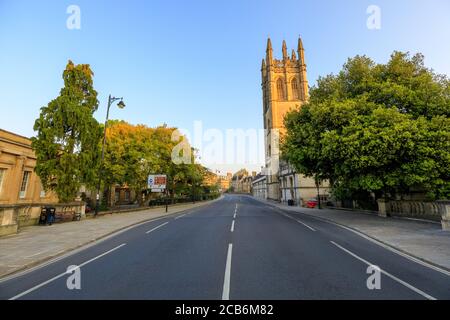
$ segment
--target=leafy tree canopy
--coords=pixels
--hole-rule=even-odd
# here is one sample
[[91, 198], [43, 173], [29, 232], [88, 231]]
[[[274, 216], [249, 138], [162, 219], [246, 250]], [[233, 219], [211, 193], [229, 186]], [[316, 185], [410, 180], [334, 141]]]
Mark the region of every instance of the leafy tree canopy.
[[61, 202], [72, 201], [82, 184], [93, 186], [99, 162], [99, 152], [98, 145], [101, 138], [101, 127], [92, 115], [98, 108], [97, 92], [93, 89], [93, 73], [87, 64], [76, 65], [70, 60], [63, 73], [64, 87], [60, 90], [60, 95], [46, 106], [42, 107], [39, 118], [35, 122], [34, 129], [37, 133], [36, 137], [32, 138], [32, 146], [36, 154], [37, 159], [36, 172], [40, 178], [45, 189], [55, 190]]
[[357, 56], [348, 60], [339, 74], [321, 77], [312, 89], [309, 102], [286, 116], [285, 121], [287, 132], [283, 140], [282, 148], [283, 156], [303, 174], [330, 180], [335, 194], [339, 197], [349, 197], [361, 192], [373, 192], [379, 196], [409, 193], [413, 189], [423, 190], [432, 198], [448, 198], [450, 193], [450, 81], [445, 76], [439, 75], [424, 66], [424, 57], [419, 54], [411, 57], [408, 53], [394, 52], [387, 64], [377, 64], [365, 56]]
[[[206, 169], [194, 161], [194, 152], [183, 135], [178, 139], [173, 139], [175, 128], [164, 125], [155, 128], [151, 128], [144, 125], [133, 125], [120, 120], [108, 121], [105, 158], [104, 165], [104, 181], [106, 185], [126, 185], [134, 189], [139, 196], [147, 187], [147, 177], [151, 174], [166, 174], [168, 178], [168, 186], [171, 196], [178, 195], [186, 195], [196, 191], [196, 187], [200, 186], [206, 173]], [[182, 141], [186, 143], [190, 154], [188, 163], [175, 163], [172, 158], [173, 149]], [[143, 197], [139, 197], [140, 202]]]

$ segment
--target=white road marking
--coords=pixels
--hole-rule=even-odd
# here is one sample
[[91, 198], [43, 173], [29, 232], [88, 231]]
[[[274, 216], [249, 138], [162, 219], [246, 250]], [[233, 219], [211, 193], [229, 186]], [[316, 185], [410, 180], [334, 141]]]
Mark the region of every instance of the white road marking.
[[386, 249], [392, 252], [410, 260], [423, 266], [432, 269], [448, 276], [450, 276], [450, 272], [421, 260], [402, 252], [383, 243], [364, 234], [360, 232], [350, 228], [330, 221], [322, 220], [321, 221], [327, 222], [352, 232], [365, 239]]
[[[400, 279], [396, 277], [384, 270], [380, 268], [380, 272], [381, 272], [390, 278], [417, 293], [430, 300], [437, 300], [434, 297], [424, 292], [419, 289]], [[358, 256], [350, 251], [339, 245], [333, 241], [330, 241], [331, 243], [350, 255], [359, 260], [370, 266], [375, 264], [371, 263]]]
[[[299, 212], [293, 214], [300, 215], [305, 215], [322, 222], [328, 223], [344, 229], [353, 233], [373, 243], [407, 259], [428, 268], [432, 269], [445, 275], [450, 277], [450, 272], [446, 270], [432, 264], [426, 262], [394, 248], [366, 235], [361, 232], [340, 224], [332, 221], [308, 214]], [[273, 206], [271, 207], [277, 210], [283, 215], [287, 217], [295, 220], [295, 219], [287, 215], [278, 208]]]
[[450, 272], [446, 270], [426, 262], [412, 256], [408, 254], [398, 250], [376, 239], [370, 237], [361, 232], [351, 228], [329, 220], [314, 216], [309, 215], [307, 214], [303, 214], [309, 216], [314, 219], [327, 223], [331, 224], [344, 229], [353, 233], [379, 246], [405, 258], [421, 265], [439, 272], [447, 276], [450, 276]]
[[182, 217], [187, 215], [187, 213], [180, 215], [174, 218], [174, 220], [176, 220]]
[[229, 300], [230, 296], [230, 290], [231, 270], [232, 250], [233, 245], [230, 243], [228, 247], [227, 257], [225, 270], [224, 281], [223, 287], [222, 300]]
[[279, 211], [281, 215], [282, 215], [290, 219], [294, 220], [299, 223], [303, 225], [313, 231], [317, 231], [314, 228], [299, 220], [298, 220], [295, 218], [281, 211]]
[[313, 231], [316, 231], [314, 228], [299, 220], [296, 220], [297, 222], [303, 225]]
[[[136, 228], [145, 224], [152, 223], [159, 220], [166, 219], [176, 214], [177, 212], [168, 215], [155, 218], [153, 218], [135, 223], [117, 231], [109, 235], [91, 239], [91, 242], [83, 244], [79, 243], [80, 247], [71, 250], [60, 256], [58, 256], [33, 267], [28, 268], [25, 270], [19, 271], [1, 278], [0, 279], [0, 283], [2, 283], [14, 279], [43, 268], [47, 266], [71, 256], [82, 251], [97, 245], [118, 235], [126, 232], [132, 229]], [[201, 206], [196, 207], [195, 209], [205, 208], [213, 203], [218, 201], [224, 199], [223, 194], [220, 198], [211, 201]], [[189, 211], [187, 215], [196, 211], [192, 209], [186, 209]], [[16, 267], [23, 267], [23, 265], [20, 265]], [[66, 252], [64, 250], [60, 252]]]
[[[27, 290], [9, 299], [10, 300], [15, 300], [42, 287], [62, 277], [67, 275], [67, 272], [64, 272], [46, 281]], [[112, 252], [126, 245], [126, 243], [124, 243], [120, 245], [95, 257], [91, 259], [86, 261], [79, 265], [77, 266], [80, 268]]]
[[231, 228], [231, 232], [234, 232], [235, 220], [233, 220], [232, 223]]
[[234, 212], [233, 219], [236, 219], [236, 213], [235, 214]]
[[155, 230], [169, 223], [170, 222], [166, 222], [164, 223], [160, 224], [162, 225], [157, 225], [159, 226], [152, 228], [154, 229], [149, 230], [146, 232], [147, 234], [150, 233]]

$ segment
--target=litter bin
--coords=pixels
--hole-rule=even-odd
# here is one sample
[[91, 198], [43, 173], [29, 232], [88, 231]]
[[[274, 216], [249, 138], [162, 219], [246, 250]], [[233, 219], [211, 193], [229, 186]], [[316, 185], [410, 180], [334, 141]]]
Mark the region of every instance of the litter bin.
[[47, 222], [50, 226], [55, 220], [55, 216], [56, 208], [54, 207], [46, 207], [47, 215]]
[[294, 206], [294, 200], [293, 199], [289, 199], [288, 202], [288, 206]]
[[56, 208], [54, 207], [46, 206], [41, 208], [41, 212], [39, 220], [39, 224], [41, 225], [45, 225], [47, 224], [51, 225], [55, 220], [55, 216]]
[[39, 220], [39, 225], [45, 225], [47, 222], [47, 207], [42, 207], [41, 210], [41, 212]]

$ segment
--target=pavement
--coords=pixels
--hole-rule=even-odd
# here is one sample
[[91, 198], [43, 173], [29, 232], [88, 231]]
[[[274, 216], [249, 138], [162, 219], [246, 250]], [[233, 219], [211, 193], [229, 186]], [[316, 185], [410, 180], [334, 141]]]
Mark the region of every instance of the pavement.
[[258, 200], [286, 211], [310, 216], [330, 221], [362, 233], [366, 236], [379, 241], [383, 244], [399, 251], [410, 255], [416, 258], [450, 271], [450, 232], [442, 230], [440, 223], [430, 221], [416, 220], [394, 217], [384, 218], [372, 213], [365, 213], [346, 210], [328, 209], [312, 209], [294, 206], [289, 206], [271, 201], [259, 200]]
[[212, 201], [202, 202], [175, 205], [169, 206], [167, 214], [164, 207], [128, 212], [120, 212], [113, 214], [105, 214], [93, 219], [85, 219], [80, 221], [55, 224], [51, 226], [31, 226], [23, 228], [16, 234], [0, 238], [0, 279], [5, 276], [31, 267], [43, 262], [71, 251], [108, 236], [120, 230], [145, 221], [155, 219], [190, 209], [209, 204]]
[[156, 220], [141, 223], [45, 264], [0, 280], [0, 299], [212, 299], [216, 300], [267, 299], [450, 299], [450, 273], [423, 262], [395, 252], [354, 231], [300, 212], [291, 212], [243, 195], [228, 195], [207, 205], [194, 208]]

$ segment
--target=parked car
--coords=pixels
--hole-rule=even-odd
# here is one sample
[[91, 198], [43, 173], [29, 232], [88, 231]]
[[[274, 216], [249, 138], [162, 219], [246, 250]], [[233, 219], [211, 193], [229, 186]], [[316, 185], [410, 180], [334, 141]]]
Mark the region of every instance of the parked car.
[[316, 198], [312, 198], [310, 199], [306, 202], [307, 209], [308, 208], [313, 208], [317, 207], [318, 203], [317, 199]]

